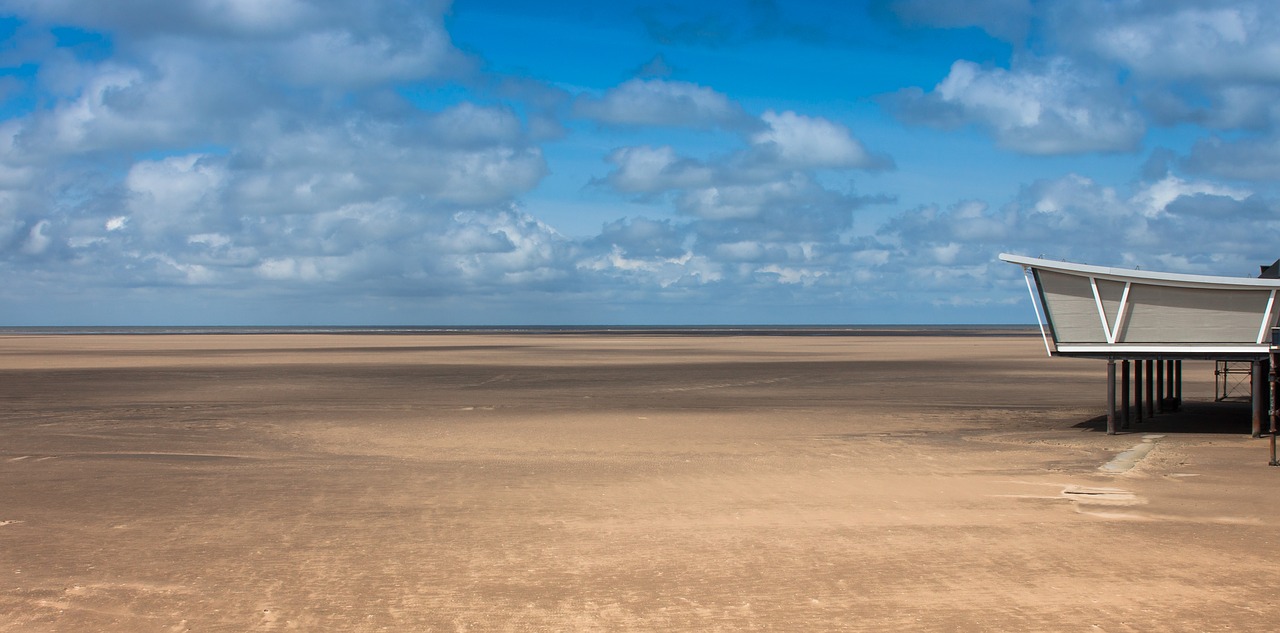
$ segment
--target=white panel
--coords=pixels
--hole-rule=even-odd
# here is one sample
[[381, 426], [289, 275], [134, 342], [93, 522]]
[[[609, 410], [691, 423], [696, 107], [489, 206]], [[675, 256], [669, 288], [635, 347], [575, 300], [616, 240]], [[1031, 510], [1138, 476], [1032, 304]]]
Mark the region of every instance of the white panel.
[[1106, 333], [1100, 322], [1096, 301], [1088, 278], [1049, 271], [1039, 270], [1036, 275], [1045, 300], [1046, 315], [1051, 324], [1056, 343], [1107, 343]]
[[1265, 312], [1270, 290], [1235, 289], [1229, 290], [1159, 286], [1134, 283], [1129, 294], [1130, 314], [1117, 340], [1123, 343], [1211, 343], [1256, 344], [1259, 324]]

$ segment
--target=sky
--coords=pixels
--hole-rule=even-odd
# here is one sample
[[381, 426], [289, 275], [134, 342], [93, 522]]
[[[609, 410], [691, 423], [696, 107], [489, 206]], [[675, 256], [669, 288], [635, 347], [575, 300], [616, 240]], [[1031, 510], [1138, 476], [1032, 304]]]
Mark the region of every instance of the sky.
[[0, 0], [0, 325], [538, 325], [1034, 323], [1034, 314], [1020, 268], [996, 260], [1001, 251], [1122, 268], [1251, 277], [1280, 255], [1280, 14], [1267, 2], [964, 0], [613, 2], [270, 0]]

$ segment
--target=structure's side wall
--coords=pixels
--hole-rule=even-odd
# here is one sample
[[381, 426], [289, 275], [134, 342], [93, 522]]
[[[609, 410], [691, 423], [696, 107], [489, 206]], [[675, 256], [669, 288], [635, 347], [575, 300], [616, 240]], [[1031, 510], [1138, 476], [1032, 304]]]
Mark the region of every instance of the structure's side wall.
[[1020, 265], [1035, 276], [1036, 286], [1032, 290], [1049, 327], [1045, 342], [1050, 354], [1113, 358], [1138, 357], [1255, 358], [1268, 352], [1264, 334], [1280, 320], [1280, 293], [1280, 281], [1273, 279], [1246, 279], [1128, 270], [1066, 263], [1002, 254], [1001, 260]]
[[1251, 344], [1256, 343], [1269, 296], [1269, 290], [1220, 290], [1147, 285], [1134, 283], [1131, 287], [1128, 301], [1130, 314], [1118, 338], [1117, 343], [1232, 343]]
[[1056, 341], [1060, 343], [1106, 343], [1106, 334], [1102, 327], [1091, 285], [1087, 277], [1064, 274], [1046, 270], [1037, 270], [1037, 279], [1045, 302], [1046, 314], [1050, 321]]

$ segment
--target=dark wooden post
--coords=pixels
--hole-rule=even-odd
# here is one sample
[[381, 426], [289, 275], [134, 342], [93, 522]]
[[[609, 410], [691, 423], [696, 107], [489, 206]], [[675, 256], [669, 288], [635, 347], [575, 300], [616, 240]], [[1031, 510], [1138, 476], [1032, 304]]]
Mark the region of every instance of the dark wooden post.
[[1252, 363], [1251, 399], [1252, 409], [1252, 437], [1261, 437], [1262, 426], [1266, 408], [1266, 399], [1264, 395], [1266, 376], [1265, 361], [1256, 359]]
[[1266, 380], [1266, 370], [1263, 370], [1261, 361], [1254, 359], [1253, 364], [1253, 379], [1249, 395], [1253, 405], [1253, 437], [1262, 437], [1262, 414], [1266, 407], [1265, 401], [1262, 397], [1263, 384]]
[[1116, 432], [1116, 408], [1115, 404], [1116, 368], [1114, 359], [1108, 359], [1107, 364], [1107, 435], [1114, 435]]
[[[1267, 382], [1270, 382], [1268, 393], [1271, 399], [1268, 399], [1267, 416], [1271, 416], [1271, 460], [1266, 464], [1275, 465], [1280, 465], [1280, 460], [1276, 460], [1276, 390], [1280, 385], [1276, 385], [1276, 352], [1271, 352], [1267, 357]], [[1271, 349], [1275, 350], [1275, 343], [1271, 343]], [[1272, 334], [1273, 339], [1276, 334]]]
[[1130, 428], [1130, 361], [1126, 359], [1122, 361], [1121, 368], [1121, 428], [1126, 429]]
[[[1277, 457], [1277, 412], [1276, 407], [1277, 391], [1280, 387], [1277, 377], [1277, 355], [1275, 351], [1271, 351], [1268, 356], [1269, 400], [1270, 436], [1270, 466], [1280, 466], [1280, 461]], [[1273, 341], [1272, 350], [1276, 347]]]
[[1154, 386], [1155, 378], [1154, 367], [1155, 365], [1153, 360], [1149, 359], [1145, 361], [1146, 365], [1146, 378], [1145, 389], [1147, 404], [1147, 408], [1146, 413], [1148, 418], [1154, 417], [1156, 410], [1154, 395]]
[[1135, 422], [1141, 422], [1143, 418], [1143, 369], [1144, 361], [1137, 359], [1134, 363], [1134, 381], [1133, 386], [1134, 390], [1135, 418]]
[[1175, 369], [1176, 373], [1175, 386], [1176, 390], [1175, 397], [1180, 404], [1182, 400], [1182, 360], [1177, 360], [1175, 363]]
[[1155, 364], [1156, 372], [1155, 376], [1156, 406], [1155, 413], [1164, 413], [1164, 360], [1156, 359]]
[[1166, 360], [1166, 374], [1165, 378], [1166, 382], [1165, 397], [1171, 401], [1170, 412], [1177, 409], [1175, 397], [1175, 390], [1174, 385], [1175, 381], [1174, 360]]

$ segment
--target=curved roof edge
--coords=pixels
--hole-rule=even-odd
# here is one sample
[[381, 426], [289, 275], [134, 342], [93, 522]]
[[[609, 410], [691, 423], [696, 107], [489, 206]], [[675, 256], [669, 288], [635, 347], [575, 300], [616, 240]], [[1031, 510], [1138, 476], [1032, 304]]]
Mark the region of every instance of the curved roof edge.
[[1280, 288], [1280, 279], [1265, 279], [1246, 277], [1228, 277], [1149, 271], [1089, 265], [1001, 253], [999, 259], [1006, 262], [1039, 269], [1068, 273], [1083, 274], [1122, 281], [1137, 280], [1156, 285], [1165, 285], [1228, 288]]

